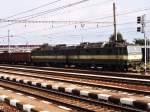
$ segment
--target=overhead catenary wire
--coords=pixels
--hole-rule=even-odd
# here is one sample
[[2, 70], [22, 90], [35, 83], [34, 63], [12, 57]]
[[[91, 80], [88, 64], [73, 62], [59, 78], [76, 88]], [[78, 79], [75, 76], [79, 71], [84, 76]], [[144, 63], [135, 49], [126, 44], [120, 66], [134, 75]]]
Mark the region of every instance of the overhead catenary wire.
[[[130, 30], [130, 29], [127, 30], [122, 32], [122, 33], [138, 33], [135, 30]], [[51, 35], [53, 37], [52, 34], [48, 34], [48, 35], [39, 35], [40, 37], [48, 37], [48, 38], [51, 38]], [[20, 35], [20, 36], [12, 36], [12, 37], [21, 37], [21, 38], [26, 38], [27, 36], [24, 35]], [[102, 32], [97, 32], [96, 34], [94, 33], [94, 35], [98, 35], [98, 34], [101, 35]], [[58, 36], [56, 34], [55, 37], [57, 38], [57, 37], [59, 38], [60, 36], [59, 35]], [[75, 37], [80, 37], [81, 35], [75, 36]], [[107, 36], [110, 36], [110, 34], [107, 34]], [[95, 28], [91, 28], [91, 29], [95, 29]], [[150, 26], [147, 26], [147, 27], [150, 27]], [[70, 34], [70, 35], [73, 35], [73, 34]], [[1, 37], [1, 38], [4, 38], [4, 37]], [[105, 35], [106, 36], [106, 34]], [[61, 37], [63, 37], [61, 36]], [[133, 28], [132, 28], [133, 29]], [[86, 29], [85, 30], [86, 30]], [[135, 31], [135, 32], [134, 31]], [[106, 33], [106, 32], [105, 32]], [[59, 33], [58, 33], [59, 34]], [[103, 34], [104, 34], [104, 33]], [[92, 34], [93, 35], [93, 34]], [[50, 37], [49, 36], [50, 36]]]
[[[91, 0], [83, 0], [76, 2], [65, 5], [52, 9], [41, 12], [34, 14], [22, 17], [18, 18], [15, 19], [23, 19], [28, 20], [36, 17], [41, 16], [45, 14], [53, 12], [67, 8], [78, 5], [85, 2], [89, 1]], [[3, 28], [14, 24], [16, 23], [12, 23], [12, 24], [5, 25], [0, 27], [1, 28]]]
[[[44, 28], [32, 31], [20, 33], [23, 34], [35, 32], [41, 31], [45, 30], [43, 31], [51, 29], [50, 28], [49, 26], [48, 28]], [[68, 25], [62, 25], [54, 27], [55, 26], [51, 27], [54, 29], [59, 28], [63, 28], [69, 26], [74, 25], [76, 24], [70, 24]], [[93, 19], [86, 18], [84, 19], [88, 19], [85, 21], [93, 21]], [[77, 28], [77, 25], [76, 26]]]
[[[148, 8], [134, 10], [133, 11], [123, 12], [124, 13], [120, 12], [122, 13], [117, 13], [116, 16], [122, 16], [131, 14], [136, 13], [142, 12], [145, 11], [150, 11], [150, 7], [146, 7]], [[113, 18], [113, 16], [111, 14], [110, 16], [100, 17], [95, 18], [95, 20], [99, 20], [104, 19]]]
[[[60, 34], [64, 34], [69, 31], [65, 31], [67, 32], [60, 32], [48, 34], [42, 35], [37, 35], [41, 37], [41, 36], [44, 37], [55, 35]], [[133, 28], [126, 28], [129, 30], [123, 31], [123, 33], [126, 32], [130, 31], [130, 32], [137, 33], [135, 29]], [[24, 37], [26, 35], [13, 35], [10, 37]], [[86, 30], [95, 30], [97, 28], [89, 28], [87, 29], [83, 29]], [[8, 36], [0, 36], [0, 38], [4, 38]], [[104, 33], [105, 31], [104, 32], [101, 31], [99, 32], [96, 33]], [[150, 29], [150, 26], [146, 26], [149, 27]], [[107, 27], [109, 26], [104, 26]], [[111, 29], [110, 31], [112, 31]], [[132, 29], [133, 30], [131, 30], [131, 29]]]
[[[150, 7], [144, 8], [144, 9], [137, 9], [138, 10], [128, 11], [129, 12], [117, 13], [116, 16], [122, 16], [122, 15], [132, 14], [133, 13], [143, 12], [144, 11], [150, 10]], [[17, 18], [17, 19], [21, 19], [26, 17], [33, 16], [34, 17], [28, 18], [26, 20], [31, 19], [31, 18], [36, 18], [33, 15], [35, 15], [33, 14], [33, 15], [25, 16], [25, 17]], [[105, 19], [105, 18], [109, 18], [114, 16], [111, 15], [111, 16], [106, 16], [101, 18], [97, 18], [97, 19]], [[72, 4], [67, 5], [67, 8], [69, 5], [73, 5], [74, 3]], [[78, 3], [75, 3], [75, 5], [78, 4]], [[38, 16], [42, 16], [42, 15], [39, 15], [37, 16], [38, 17]], [[57, 8], [55, 9], [54, 10], [57, 10]], [[62, 7], [65, 7], [65, 6], [62, 6]], [[44, 12], [47, 12], [47, 11], [44, 11]], [[40, 13], [43, 13], [43, 12], [40, 12]], [[89, 0], [88, 1], [89, 1]], [[80, 3], [80, 2], [79, 3]], [[60, 8], [60, 7], [59, 7]], [[53, 9], [52, 9], [53, 10]], [[52, 12], [53, 12], [53, 11]], [[45, 14], [45, 13], [44, 14]]]
[[[75, 8], [75, 9], [70, 11], [69, 9], [69, 12], [70, 14], [70, 12], [74, 12], [82, 9], [86, 10], [84, 9], [95, 6], [100, 6], [106, 4], [110, 2], [112, 2], [112, 0], [105, 0], [105, 1], [98, 3], [93, 4], [84, 6], [85, 7]], [[56, 13], [52, 15], [49, 16], [51, 17], [61, 14], [68, 13], [68, 12], [64, 12], [60, 13], [56, 14]], [[111, 11], [110, 9], [109, 11]]]
[[[57, 2], [59, 2], [60, 0], [57, 0], [58, 1], [51, 2], [26, 11], [24, 11], [13, 15], [15, 15], [9, 16], [4, 19], [8, 19], [12, 17], [15, 17], [15, 16], [21, 15], [28, 12], [30, 12], [35, 10], [51, 4], [50, 5]], [[4, 28], [16, 24], [16, 23], [11, 23], [11, 24], [4, 25], [0, 27], [0, 28]], [[110, 2], [111, 0], [106, 0], [102, 2], [102, 1], [100, 5]], [[89, 7], [89, 6], [86, 6], [86, 7]], [[79, 10], [79, 8], [77, 10]], [[98, 5], [98, 4], [95, 4]], [[92, 4], [93, 5], [93, 4]], [[91, 5], [90, 5], [91, 6]], [[83, 7], [82, 7], [83, 8]], [[56, 15], [56, 14], [55, 15]], [[27, 20], [27, 19], [26, 19]]]
[[[27, 32], [28, 33], [31, 33], [44, 30], [45, 32], [45, 30], [49, 30], [49, 26], [48, 28], [41, 28], [43, 29], [33, 31]], [[53, 28], [53, 29], [58, 28], [66, 27], [66, 25], [60, 25], [62, 26], [54, 27]], [[136, 23], [133, 21], [131, 22], [129, 22], [123, 23], [123, 25], [132, 23]], [[100, 26], [103, 27], [111, 27], [113, 25], [107, 25], [105, 26]], [[27, 33], [26, 32], [22, 33], [20, 34], [26, 34]], [[117, 24], [117, 25], [121, 25], [122, 23], [121, 24]], [[147, 21], [149, 21], [148, 19]], [[71, 23], [70, 25], [72, 25]]]
[[[57, 0], [55, 1], [41, 5], [37, 7], [31, 9], [21, 12], [15, 14], [4, 18], [6, 19], [13, 18], [13, 17], [21, 15], [35, 10], [39, 9], [43, 7], [45, 7], [49, 5], [51, 5], [55, 3], [60, 2], [62, 0]], [[15, 24], [13, 23], [6, 25], [0, 27], [4, 27], [4, 28], [8, 26]]]
[[0, 19], [0, 22], [9, 22], [22, 23], [47, 23], [45, 24], [53, 23], [58, 24], [62, 23], [75, 24], [80, 24], [84, 23], [89, 24], [95, 24], [108, 23], [113, 23], [111, 22], [106, 22], [92, 21], [70, 21], [72, 20], [68, 21], [43, 21], [45, 20], [41, 21], [35, 21], [21, 20], [12, 20]]
[[48, 6], [61, 1], [62, 0], [55, 0], [55, 1], [41, 5], [37, 7], [24, 11], [20, 12], [10, 16], [4, 18], [7, 19], [12, 18], [20, 15], [28, 13], [41, 8]]
[[[43, 28], [38, 30], [27, 32], [22, 33], [20, 34], [25, 34], [30, 33], [42, 31], [49, 30], [51, 28], [47, 27], [49, 28]], [[120, 25], [124, 25], [133, 24], [137, 22], [135, 21], [127, 21], [129, 22], [120, 23], [116, 24], [120, 26]], [[112, 27], [112, 24], [108, 25], [99, 25], [100, 29], [106, 27]], [[53, 27], [53, 29], [59, 28], [66, 27], [66, 25], [63, 25], [59, 26]], [[147, 21], [149, 21], [148, 19]], [[70, 25], [72, 25], [71, 23]], [[97, 27], [96, 28], [97, 30]]]
[[[10, 24], [0, 27], [1, 28], [7, 27], [8, 26], [14, 24], [13, 22], [12, 24]], [[146, 9], [148, 8], [144, 9], [144, 10], [148, 10]], [[141, 11], [141, 10], [140, 9], [140, 11]], [[143, 10], [142, 9], [142, 11], [143, 11]], [[136, 12], [137, 12], [137, 11], [136, 10]], [[124, 14], [125, 14], [125, 13], [124, 12]], [[122, 14], [121, 13], [121, 15], [122, 15]], [[28, 19], [29, 19], [29, 18], [28, 17]], [[99, 17], [99, 19], [100, 19], [100, 18]]]
[[[116, 25], [123, 25], [135, 23], [135, 21], [131, 21], [127, 22], [118, 24]], [[30, 33], [37, 32], [38, 31], [38, 32], [43, 30], [45, 31], [46, 29], [50, 29], [48, 28], [42, 28], [41, 30], [26, 32], [28, 33]], [[105, 27], [112, 27], [112, 25], [107, 25], [103, 26], [100, 26], [104, 28]], [[60, 25], [62, 26], [54, 27], [55, 28], [65, 27], [67, 25]], [[16, 33], [17, 37], [19, 35], [26, 34], [26, 33], [25, 31], [25, 33], [17, 34]]]
[[[129, 13], [130, 12], [132, 11], [130, 11], [128, 13], [129, 14], [133, 14], [131, 13]], [[137, 12], [138, 11], [134, 12], [133, 13], [137, 13]], [[126, 15], [126, 14], [122, 14], [125, 15]], [[105, 26], [101, 26], [104, 27], [105, 27]], [[128, 12], [124, 12], [126, 13]], [[119, 14], [121, 13], [117, 13]], [[117, 15], [119, 16], [121, 15]], [[134, 11], [135, 11], [135, 10], [134, 9]], [[67, 22], [67, 24], [68, 24], [68, 23]], [[108, 26], [106, 26], [106, 27], [107, 27]]]
[[[138, 13], [138, 12], [150, 10], [149, 6], [148, 8], [140, 9], [139, 9], [132, 11], [121, 13], [116, 14], [116, 16], [121, 16], [130, 14], [134, 13]], [[101, 19], [112, 18], [114, 16], [110, 15], [112, 16], [108, 16], [97, 18], [94, 19], [97, 20], [97, 19], [100, 20]], [[0, 28], [4, 28], [14, 24], [16, 23], [10, 23], [12, 24], [5, 25], [0, 27]], [[21, 19], [25, 17], [20, 17], [22, 18], [18, 18], [16, 19]], [[32, 18], [28, 18], [23, 21], [30, 19]], [[80, 3], [79, 1], [78, 3]], [[39, 16], [40, 16], [40, 15], [39, 14]], [[27, 17], [27, 16], [26, 15], [26, 17]]]
[[[128, 21], [130, 22], [119, 23], [116, 25], [120, 26], [128, 24], [134, 24], [136, 22], [132, 21]], [[56, 34], [67, 33], [71, 31], [73, 31], [73, 29], [69, 30], [68, 32], [68, 29], [65, 33], [64, 31], [60, 32], [52, 33], [48, 35], [51, 35]], [[114, 25], [103, 25], [100, 27], [104, 28], [111, 27]], [[95, 27], [94, 28], [86, 28], [81, 30], [91, 30], [94, 29], [93, 30], [98, 28]], [[14, 36], [18, 36], [18, 37], [22, 35], [16, 35], [18, 34], [14, 35]], [[29, 32], [32, 33], [34, 32]], [[43, 30], [44, 30], [44, 29], [43, 28]], [[46, 36], [46, 35], [45, 34], [45, 36]]]

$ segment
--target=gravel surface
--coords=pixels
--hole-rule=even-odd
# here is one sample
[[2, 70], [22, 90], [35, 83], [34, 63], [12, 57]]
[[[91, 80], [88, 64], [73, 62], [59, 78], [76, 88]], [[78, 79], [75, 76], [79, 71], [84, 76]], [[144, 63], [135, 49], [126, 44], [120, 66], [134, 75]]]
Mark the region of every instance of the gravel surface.
[[16, 109], [16, 108], [9, 105], [3, 102], [0, 102], [0, 112], [24, 112]]

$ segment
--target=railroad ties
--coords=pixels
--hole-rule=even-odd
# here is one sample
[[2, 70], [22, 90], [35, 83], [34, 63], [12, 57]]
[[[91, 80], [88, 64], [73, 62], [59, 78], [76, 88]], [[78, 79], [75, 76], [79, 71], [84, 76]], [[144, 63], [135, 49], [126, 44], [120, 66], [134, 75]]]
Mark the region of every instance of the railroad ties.
[[[104, 112], [102, 111], [106, 110], [106, 112], [112, 112], [109, 110], [115, 110], [116, 112], [120, 110], [124, 110], [134, 112], [145, 112], [150, 110], [150, 95], [146, 95], [139, 93], [127, 92], [115, 90], [106, 89], [97, 87], [92, 87], [85, 85], [81, 85], [69, 82], [64, 82], [51, 80], [41, 79], [33, 77], [32, 78], [31, 72], [30, 76], [20, 76], [19, 74], [15, 74], [1, 73], [0, 75], [0, 79], [1, 81], [0, 86], [4, 86], [3, 87], [12, 89], [15, 91], [21, 91], [25, 93], [25, 94], [29, 93], [36, 97], [41, 98], [45, 98], [46, 100], [50, 100], [47, 96], [53, 93], [54, 94], [60, 94], [54, 97], [58, 98], [60, 102], [56, 101], [53, 100], [55, 99], [51, 99], [51, 101], [56, 103], [53, 107], [58, 108], [62, 107], [68, 109], [68, 110], [63, 109], [65, 110], [63, 111], [97, 111], [102, 110], [99, 112]], [[3, 101], [13, 106], [16, 106], [17, 102], [23, 102], [18, 99], [12, 98], [8, 99], [6, 98], [9, 98], [9, 94], [0, 94], [0, 100]], [[32, 109], [32, 107], [37, 107], [35, 108], [39, 107], [34, 104], [37, 104], [33, 102], [32, 104], [27, 104], [27, 106], [24, 105], [22, 109], [25, 109], [30, 112]], [[66, 99], [62, 99], [61, 97], [72, 97], [70, 98], [74, 101], [70, 101], [75, 103], [74, 104], [74, 105], [64, 104], [66, 103]], [[42, 91], [44, 96], [40, 95], [37, 91]], [[30, 89], [25, 91], [25, 87], [30, 87]], [[59, 104], [65, 105], [65, 106], [66, 107], [61, 106], [55, 106]], [[35, 88], [35, 92], [31, 92], [28, 90], [34, 90]], [[75, 99], [81, 100], [82, 102], [76, 101]], [[9, 86], [12, 85], [14, 85], [12, 84], [17, 85], [13, 87]], [[77, 102], [79, 103], [79, 106], [75, 105]], [[22, 87], [20, 90], [18, 86]], [[9, 82], [11, 84], [9, 85], [8, 84]], [[15, 87], [18, 87], [18, 88], [15, 89]], [[39, 112], [42, 111], [41, 109]], [[32, 97], [29, 98], [32, 99]], [[84, 102], [89, 102], [87, 103]], [[25, 108], [27, 107], [28, 109]]]
[[[69, 112], [72, 110], [66, 107], [60, 106], [62, 105], [58, 106], [57, 106], [51, 103], [52, 102], [43, 101], [45, 100], [40, 100], [34, 97], [25, 95], [25, 94], [14, 92], [14, 91], [2, 88], [0, 88], [0, 102], [4, 102], [9, 105], [17, 108], [18, 110], [14, 110], [14, 112], [16, 112], [20, 110], [30, 112], [50, 112], [47, 110], [52, 110], [52, 109], [58, 112]], [[13, 110], [9, 111], [12, 112], [13, 112]]]

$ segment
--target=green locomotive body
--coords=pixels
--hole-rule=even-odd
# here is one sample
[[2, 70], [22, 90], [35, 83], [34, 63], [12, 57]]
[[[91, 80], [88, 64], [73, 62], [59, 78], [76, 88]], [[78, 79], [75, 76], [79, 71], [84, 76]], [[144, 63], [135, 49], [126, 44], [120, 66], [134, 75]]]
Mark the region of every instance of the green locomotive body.
[[129, 67], [141, 62], [142, 56], [141, 47], [139, 46], [130, 46], [112, 47], [99, 47], [81, 46], [77, 46], [69, 47], [65, 46], [65, 47], [61, 48], [63, 47], [58, 48], [52, 47], [49, 49], [41, 49], [43, 50], [37, 49], [32, 51], [31, 54], [31, 59], [33, 63], [38, 64], [57, 65], [73, 65], [79, 67], [94, 67], [111, 68], [126, 69]]

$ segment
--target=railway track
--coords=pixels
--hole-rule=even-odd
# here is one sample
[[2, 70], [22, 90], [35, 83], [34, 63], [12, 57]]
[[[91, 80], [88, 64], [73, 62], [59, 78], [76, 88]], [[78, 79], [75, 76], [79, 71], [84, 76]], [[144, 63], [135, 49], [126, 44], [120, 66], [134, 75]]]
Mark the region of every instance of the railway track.
[[[50, 70], [34, 69], [34, 66], [33, 68], [31, 67], [32, 68], [18, 67], [20, 68], [15, 67], [1, 66], [0, 67], [2, 69], [6, 69], [17, 70], [25, 72], [31, 72], [35, 73], [34, 72], [47, 74], [52, 75], [55, 73], [55, 77], [57, 74], [58, 76], [62, 75], [60, 76], [73, 77], [82, 78], [86, 79], [101, 80], [115, 82], [119, 82], [133, 84], [148, 85], [150, 85], [150, 76], [148, 76], [147, 80], [146, 78], [142, 79], [144, 78], [141, 79], [140, 77], [144, 77], [145, 76], [135, 75], [128, 75], [131, 77], [127, 77], [121, 76], [123, 77], [119, 76], [118, 78], [118, 73], [113, 75], [106, 75], [106, 73], [98, 75], [92, 74], [80, 73], [72, 72], [58, 71]], [[136, 77], [141, 76], [138, 78]], [[115, 75], [117, 76], [114, 76]]]
[[[75, 112], [77, 111], [70, 109], [72, 108], [68, 108], [62, 105], [57, 105], [51, 102], [49, 102], [39, 98], [37, 98], [28, 94], [26, 94], [19, 92], [11, 90], [8, 88], [6, 88], [0, 87], [0, 101], [7, 104], [8, 106], [12, 108], [13, 109], [7, 112], [18, 112], [14, 110], [16, 109], [19, 110], [22, 112], [50, 112], [48, 111], [53, 112]], [[6, 112], [8, 111], [3, 111]]]
[[105, 71], [91, 70], [93, 69], [89, 70], [78, 69], [72, 68], [74, 69], [68, 68], [64, 68], [48, 67], [33, 66], [17, 65], [13, 65], [1, 64], [2, 66], [6, 66], [17, 67], [24, 68], [39, 69], [53, 71], [60, 71], [67, 72], [80, 73], [99, 75], [113, 76], [120, 77], [134, 78], [137, 79], [150, 79], [150, 70], [146, 76], [144, 73], [140, 73], [124, 72], [115, 72]]
[[[3, 71], [3, 73], [7, 73], [13, 75], [30, 77], [37, 78], [34, 80], [41, 78], [39, 79], [50, 80], [60, 82], [64, 82], [72, 84], [76, 84], [84, 86], [88, 86], [98, 88], [103, 88], [113, 90], [121, 91], [126, 92], [139, 94], [150, 95], [149, 87], [150, 89], [150, 87], [141, 86], [131, 85], [126, 84], [124, 85], [120, 85], [119, 83], [115, 83], [100, 81], [94, 82], [96, 81], [92, 82], [94, 81], [84, 80], [82, 78], [82, 80], [78, 78], [74, 78], [58, 77], [50, 77], [43, 74], [44, 75], [40, 76], [41, 74], [40, 75], [38, 74], [35, 75], [35, 74], [30, 75], [32, 74], [25, 72], [27, 73], [20, 73], [12, 71]], [[123, 87], [120, 87], [121, 86]]]
[[[25, 69], [23, 69], [23, 72], [18, 72], [20, 73], [16, 72], [14, 73], [14, 67], [12, 72], [12, 70], [8, 72], [5, 68], [5, 70], [1, 70], [6, 73], [10, 73], [10, 72], [14, 74], [16, 75], [20, 75], [18, 76], [22, 75], [30, 77], [36, 77], [38, 79], [40, 78], [41, 80], [41, 78], [49, 80], [54, 80], [54, 79], [60, 82], [69, 82], [70, 84], [73, 83], [77, 83], [81, 85], [90, 85], [91, 87], [92, 83], [86, 82], [88, 84], [85, 84], [85, 81], [81, 80], [79, 82], [79, 78], [75, 80], [76, 79], [70, 79], [72, 80], [68, 79], [70, 78], [62, 77], [62, 74], [61, 77], [54, 78], [54, 74], [53, 77], [50, 77], [48, 78], [49, 75], [44, 75], [46, 74], [40, 71], [40, 75], [35, 69], [34, 73], [35, 73], [33, 76], [33, 71], [32, 69], [32, 74], [28, 71], [27, 73], [27, 70], [24, 74]], [[130, 92], [144, 94], [149, 94], [150, 96], [149, 91], [145, 91], [133, 90], [127, 88], [125, 89], [122, 88], [122, 89], [127, 91]], [[56, 92], [60, 91], [58, 92], [63, 92], [63, 94], [65, 89], [61, 87], [53, 85], [51, 85], [51, 90], [59, 90]], [[29, 82], [25, 82], [29, 85], [35, 86], [35, 85], [40, 88], [42, 84], [40, 84], [36, 82], [36, 83], [32, 81], [27, 81]], [[76, 96], [75, 97], [79, 96], [78, 94], [82, 93], [85, 95], [88, 93], [84, 92], [84, 94], [83, 91], [75, 90], [70, 90], [75, 92], [72, 94]], [[18, 82], [23, 82], [23, 80], [16, 79], [13, 81]], [[2, 77], [1, 75], [1, 79], [6, 79], [10, 80], [10, 78], [6, 77], [8, 76], [2, 78]], [[93, 92], [91, 97], [93, 98], [94, 96], [94, 98], [97, 97]], [[121, 90], [113, 86], [113, 89], [111, 86], [111, 89], [119, 90]], [[142, 102], [143, 103], [144, 103], [144, 107], [146, 110], [147, 106], [146, 107], [147, 103], [146, 103]], [[95, 84], [95, 88], [97, 86], [98, 88], [98, 84]], [[104, 86], [110, 88], [110, 85], [105, 86], [107, 85]], [[115, 104], [118, 99], [117, 100], [115, 99], [116, 100], [115, 102]], [[113, 102], [114, 104], [114, 101], [110, 102], [112, 103]], [[141, 101], [140, 100], [140, 104], [141, 106], [141, 102]], [[21, 69], [16, 69], [19, 70]], [[35, 78], [34, 80], [36, 80]], [[99, 85], [101, 85], [100, 83]], [[121, 100], [120, 98], [119, 100]], [[149, 105], [149, 102], [148, 104]]]
[[[58, 74], [53, 75], [53, 77], [51, 73], [51, 75], [47, 74], [47, 70], [45, 73], [40, 71], [40, 73], [37, 71], [35, 71], [34, 70], [34, 74], [33, 74], [29, 73], [31, 72], [33, 73], [33, 68], [32, 71], [25, 69], [16, 69], [14, 68], [11, 70], [11, 68], [9, 68], [11, 71], [9, 71], [7, 67], [7, 71], [6, 69], [2, 70], [0, 70], [1, 72], [6, 73], [17, 75], [28, 76], [37, 78], [41, 78], [47, 80], [51, 80], [65, 82], [77, 84], [89, 86], [96, 87], [105, 88], [113, 90], [123, 91], [128, 92], [140, 94], [150, 95], [150, 87], [147, 85], [141, 84], [143, 85], [128, 84], [124, 82], [123, 84], [118, 82], [113, 82], [107, 81], [106, 83], [106, 80], [102, 80], [96, 79], [98, 80], [92, 79], [87, 79], [83, 77], [82, 78], [80, 77], [74, 77], [74, 75], [71, 76], [73, 77], [70, 77], [62, 76], [62, 73], [59, 77]], [[13, 70], [19, 70], [17, 71], [21, 70], [21, 71], [23, 70], [23, 72], [17, 72]], [[58, 76], [54, 76], [56, 75]], [[36, 75], [35, 73], [36, 72]]]
[[[7, 73], [13, 72], [11, 73], [10, 76], [12, 73], [14, 74], [17, 75], [18, 74], [20, 77], [20, 75], [24, 76], [22, 75], [26, 76], [35, 77], [38, 79], [40, 78], [41, 80], [41, 78], [49, 80], [54, 80], [54, 79], [58, 81], [62, 81], [60, 82], [64, 81], [72, 83], [76, 83], [78, 82], [73, 82], [73, 79], [69, 81], [66, 77], [66, 80], [62, 79], [62, 77], [57, 78], [53, 76], [53, 79], [52, 77], [50, 78], [49, 76], [49, 78], [44, 74], [41, 75], [43, 76], [38, 76], [42, 74], [40, 74], [35, 73], [34, 75], [32, 73], [32, 76], [30, 72], [30, 75], [29, 72], [24, 72], [26, 73], [21, 72], [19, 73], [13, 73], [14, 72], [15, 71], [9, 71], [9, 72], [5, 69], [5, 70], [2, 71], [6, 73]], [[28, 81], [27, 84], [30, 85], [34, 86], [35, 84], [39, 89], [41, 86], [41, 84], [35, 83], [31, 81]], [[55, 87], [52, 86], [51, 88], [52, 90], [57, 89], [60, 91], [58, 92], [63, 92], [64, 94], [64, 90], [62, 89], [65, 89], [60, 87], [54, 86]], [[14, 80], [13, 78], [13, 82], [19, 82], [23, 83], [23, 80], [19, 79], [21, 80], [16, 79]], [[85, 86], [85, 82], [82, 80], [83, 81], [79, 81], [78, 84], [81, 83], [79, 84], [84, 84]], [[10, 82], [10, 78], [6, 77], [1, 78], [3, 77], [0, 78], [3, 79], [8, 79], [7, 82], [9, 80]], [[77, 95], [79, 91], [76, 90], [75, 95], [76, 93], [75, 97], [79, 96]], [[140, 90], [140, 95], [141, 93], [143, 94], [147, 94], [149, 93], [144, 93], [144, 90], [142, 93]], [[127, 89], [126, 90], [126, 91], [131, 92], [131, 90]], [[134, 91], [136, 90], [133, 91], [132, 89], [132, 92], [136, 92], [139, 93], [139, 91]], [[111, 88], [112, 89], [117, 89], [115, 88]], [[75, 79], [78, 80], [80, 79]], [[29, 75], [27, 75], [28, 73]], [[89, 83], [88, 81], [87, 83]], [[110, 89], [110, 85], [109, 87]], [[36, 77], [35, 75], [36, 74]], [[96, 88], [96, 85], [95, 86]], [[85, 92], [84, 93], [85, 95]]]
[[29, 85], [21, 84], [14, 82], [1, 80], [0, 82], [0, 86], [10, 89], [14, 91], [20, 92], [21, 93], [29, 95], [42, 99], [52, 102], [59, 103], [74, 109], [74, 112], [80, 111], [83, 112], [114, 112], [112, 111], [119, 112], [123, 111], [132, 112], [144, 112], [143, 110], [135, 109], [127, 107], [117, 106], [119, 105], [110, 104], [106, 102], [102, 102], [94, 100], [89, 99], [87, 98], [74, 96], [62, 93], [55, 91], [48, 90], [43, 88], [38, 88], [34, 86]]

